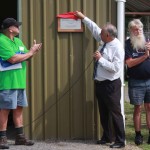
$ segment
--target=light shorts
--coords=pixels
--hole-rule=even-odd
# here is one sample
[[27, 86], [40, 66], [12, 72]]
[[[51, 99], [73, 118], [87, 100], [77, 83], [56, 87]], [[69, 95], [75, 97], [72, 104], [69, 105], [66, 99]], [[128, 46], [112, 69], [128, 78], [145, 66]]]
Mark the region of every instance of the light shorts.
[[130, 104], [136, 105], [140, 105], [144, 103], [142, 102], [146, 103], [150, 103], [150, 79], [145, 80], [129, 79], [128, 86], [128, 90], [130, 102]]
[[24, 89], [19, 89], [15, 90], [0, 90], [0, 109], [16, 109], [17, 107], [18, 106], [25, 107], [29, 106], [28, 105], [26, 94], [26, 90]]

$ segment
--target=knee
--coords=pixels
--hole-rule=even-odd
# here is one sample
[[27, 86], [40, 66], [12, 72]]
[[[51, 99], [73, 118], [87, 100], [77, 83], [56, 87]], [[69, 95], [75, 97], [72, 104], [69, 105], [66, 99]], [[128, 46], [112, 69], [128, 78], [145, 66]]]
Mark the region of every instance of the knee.
[[136, 114], [140, 114], [142, 110], [142, 105], [136, 105], [134, 108], [134, 113]]
[[149, 103], [145, 103], [144, 106], [145, 106], [145, 110], [146, 112], [150, 112], [150, 104]]

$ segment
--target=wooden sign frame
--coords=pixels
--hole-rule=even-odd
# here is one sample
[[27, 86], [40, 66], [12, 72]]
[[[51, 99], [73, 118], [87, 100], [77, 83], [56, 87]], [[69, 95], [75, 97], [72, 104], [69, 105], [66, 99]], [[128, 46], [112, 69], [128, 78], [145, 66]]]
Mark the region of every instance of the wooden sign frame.
[[73, 19], [63, 18], [58, 18], [58, 32], [83, 32], [83, 24], [81, 19], [76, 19], [78, 20]]

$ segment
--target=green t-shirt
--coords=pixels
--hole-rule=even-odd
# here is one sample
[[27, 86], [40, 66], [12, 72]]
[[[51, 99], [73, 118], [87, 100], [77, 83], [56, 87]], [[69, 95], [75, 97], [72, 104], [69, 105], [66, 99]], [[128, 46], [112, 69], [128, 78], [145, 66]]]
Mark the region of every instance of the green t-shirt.
[[[20, 64], [22, 64], [22, 68], [21, 69], [17, 69], [4, 71], [0, 71], [0, 90], [15, 89], [25, 89], [26, 87], [26, 62], [24, 61]], [[3, 34], [1, 32], [0, 35], [0, 58], [4, 59], [2, 60], [7, 60], [13, 56], [18, 52], [20, 52], [27, 53], [28, 51], [26, 47], [25, 47], [23, 43], [19, 38], [16, 37], [15, 36], [13, 41], [9, 38]]]

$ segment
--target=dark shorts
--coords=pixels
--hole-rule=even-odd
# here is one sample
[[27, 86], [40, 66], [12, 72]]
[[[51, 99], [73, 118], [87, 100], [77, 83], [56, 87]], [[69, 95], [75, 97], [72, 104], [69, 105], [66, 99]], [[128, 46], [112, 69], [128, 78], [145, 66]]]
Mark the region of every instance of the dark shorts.
[[26, 90], [24, 89], [18, 89], [16, 90], [0, 90], [0, 109], [15, 109], [18, 107], [16, 106], [26, 107], [28, 106], [26, 94]]
[[142, 102], [146, 103], [150, 103], [150, 79], [146, 80], [145, 80], [129, 79], [128, 86], [129, 87], [128, 90], [129, 95], [130, 103], [134, 105], [140, 105], [144, 103]]

